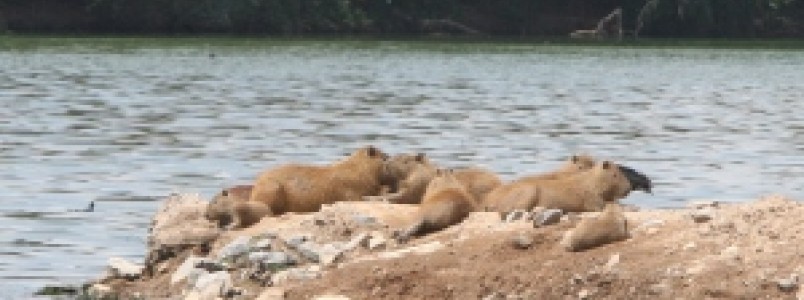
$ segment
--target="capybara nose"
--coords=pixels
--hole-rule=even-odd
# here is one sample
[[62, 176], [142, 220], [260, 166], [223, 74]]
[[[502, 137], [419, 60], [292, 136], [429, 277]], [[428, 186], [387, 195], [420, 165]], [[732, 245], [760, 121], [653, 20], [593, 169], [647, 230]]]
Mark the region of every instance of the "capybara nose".
[[620, 165], [619, 167], [621, 171], [626, 177], [630, 183], [632, 190], [640, 190], [650, 194], [652, 194], [652, 183], [650, 179], [645, 175], [631, 168], [626, 166]]

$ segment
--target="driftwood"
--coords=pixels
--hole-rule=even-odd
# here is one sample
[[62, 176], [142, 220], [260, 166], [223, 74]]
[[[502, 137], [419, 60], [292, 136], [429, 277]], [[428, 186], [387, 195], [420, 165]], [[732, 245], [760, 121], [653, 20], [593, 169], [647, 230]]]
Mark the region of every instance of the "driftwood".
[[596, 25], [595, 29], [577, 30], [570, 33], [570, 37], [576, 39], [614, 39], [621, 40], [623, 35], [622, 22], [622, 8], [616, 8], [609, 14], [600, 20]]

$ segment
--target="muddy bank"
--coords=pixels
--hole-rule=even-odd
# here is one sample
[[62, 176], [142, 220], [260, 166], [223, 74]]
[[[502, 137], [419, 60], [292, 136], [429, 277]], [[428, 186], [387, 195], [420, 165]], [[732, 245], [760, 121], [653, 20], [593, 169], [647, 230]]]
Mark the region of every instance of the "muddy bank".
[[314, 214], [291, 214], [264, 219], [256, 225], [243, 230], [221, 231], [203, 224], [194, 208], [204, 205], [204, 200], [192, 195], [176, 195], [165, 200], [164, 209], [157, 214], [149, 244], [151, 253], [140, 273], [112, 272], [91, 287], [92, 294], [155, 299], [308, 299], [323, 295], [339, 295], [352, 299], [433, 299], [652, 298], [797, 298], [800, 276], [804, 275], [804, 253], [796, 246], [804, 228], [800, 219], [804, 212], [804, 204], [778, 196], [768, 197], [745, 203], [696, 202], [683, 209], [626, 211], [629, 239], [578, 252], [567, 252], [559, 243], [564, 234], [584, 218], [593, 218], [595, 213], [573, 214], [547, 218], [547, 211], [523, 212], [501, 218], [497, 213], [476, 212], [461, 224], [404, 244], [397, 243], [393, 238], [395, 231], [409, 224], [415, 213], [415, 206], [368, 202], [344, 202], [331, 205]]

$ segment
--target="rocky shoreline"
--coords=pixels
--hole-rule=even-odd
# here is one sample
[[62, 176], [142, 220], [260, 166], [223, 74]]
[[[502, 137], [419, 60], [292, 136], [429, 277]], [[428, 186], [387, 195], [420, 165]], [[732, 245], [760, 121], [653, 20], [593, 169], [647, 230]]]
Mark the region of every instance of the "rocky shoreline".
[[142, 265], [111, 258], [108, 272], [102, 278], [87, 285], [86, 293], [90, 298], [129, 299], [419, 299], [513, 299], [574, 298], [580, 299], [629, 298], [673, 299], [678, 298], [804, 298], [804, 292], [799, 292], [799, 278], [804, 275], [804, 250], [799, 250], [797, 243], [804, 229], [799, 219], [804, 213], [804, 204], [776, 195], [745, 203], [724, 204], [712, 201], [690, 203], [689, 207], [677, 209], [628, 210], [625, 214], [631, 238], [579, 252], [569, 252], [560, 246], [561, 237], [581, 220], [594, 217], [597, 213], [568, 214], [537, 208], [530, 212], [517, 211], [503, 217], [493, 212], [474, 212], [462, 223], [401, 245], [392, 236], [415, 216], [416, 206], [375, 202], [342, 202], [324, 206], [320, 212], [264, 218], [260, 223], [242, 230], [220, 230], [205, 220], [203, 214], [207, 201], [196, 195], [181, 194], [168, 197], [152, 221], [147, 258]]

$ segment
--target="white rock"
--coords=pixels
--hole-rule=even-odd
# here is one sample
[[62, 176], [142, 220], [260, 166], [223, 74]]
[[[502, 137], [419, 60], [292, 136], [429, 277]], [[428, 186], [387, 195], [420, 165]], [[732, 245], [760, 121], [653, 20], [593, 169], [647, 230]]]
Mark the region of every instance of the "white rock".
[[310, 280], [319, 278], [321, 275], [320, 266], [312, 266], [308, 267], [304, 267], [287, 269], [274, 273], [271, 278], [274, 284], [281, 284], [290, 280]]
[[611, 269], [618, 265], [620, 261], [620, 254], [618, 253], [612, 255], [606, 264], [607, 269]]
[[98, 299], [104, 299], [110, 297], [112, 292], [112, 288], [110, 286], [103, 284], [98, 283], [91, 285], [88, 290], [88, 294], [92, 297]]
[[370, 240], [372, 236], [367, 233], [363, 232], [355, 236], [346, 244], [345, 243], [344, 249], [345, 251], [349, 251], [353, 250], [359, 246], [364, 246], [364, 247], [368, 246], [369, 238]]
[[[224, 271], [219, 271], [212, 273], [206, 273], [199, 276], [195, 282], [194, 287], [195, 290], [217, 290], [219, 296], [221, 291], [225, 291], [229, 287], [231, 287], [231, 277], [229, 273]], [[211, 286], [214, 289], [210, 289]]]
[[543, 209], [539, 214], [534, 217], [534, 227], [551, 225], [560, 222], [563, 214], [562, 210], [558, 209]]
[[386, 247], [387, 241], [387, 240], [382, 233], [376, 232], [375, 232], [371, 234], [371, 237], [368, 242], [367, 248], [371, 250], [375, 250]]
[[295, 263], [294, 259], [284, 252], [276, 251], [270, 252], [266, 252], [260, 251], [258, 252], [253, 252], [248, 254], [248, 258], [250, 262], [265, 265], [270, 265], [279, 266], [290, 265]]
[[264, 240], [260, 240], [254, 243], [252, 248], [264, 250], [270, 250], [274, 247], [272, 247], [273, 241], [272, 239], [262, 239]]
[[190, 256], [181, 264], [171, 276], [171, 284], [175, 284], [182, 280], [186, 279], [188, 283], [193, 284], [196, 278], [200, 275], [207, 272], [204, 270], [196, 267], [197, 264], [203, 262], [208, 261], [208, 259], [201, 257], [194, 256]]
[[380, 258], [386, 259], [403, 257], [408, 255], [415, 254], [428, 254], [442, 249], [445, 247], [444, 244], [439, 241], [433, 241], [428, 243], [392, 251], [380, 253], [378, 256]]
[[587, 289], [582, 289], [578, 294], [578, 299], [582, 299], [582, 300], [591, 298], [592, 292]]
[[108, 261], [108, 266], [109, 270], [114, 277], [130, 279], [135, 279], [140, 277], [142, 273], [144, 266], [132, 263], [122, 258], [118, 257], [111, 257]]
[[250, 237], [246, 236], [240, 236], [235, 239], [221, 249], [218, 253], [217, 258], [220, 260], [228, 259], [242, 255], [246, 253], [250, 250]]

